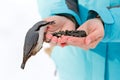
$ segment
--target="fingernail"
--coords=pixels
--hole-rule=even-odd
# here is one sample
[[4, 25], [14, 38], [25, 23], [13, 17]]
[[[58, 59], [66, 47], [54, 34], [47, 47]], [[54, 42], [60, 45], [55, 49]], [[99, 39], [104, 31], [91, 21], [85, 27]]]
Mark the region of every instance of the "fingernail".
[[87, 39], [86, 43], [88, 46], [91, 42], [91, 39]]

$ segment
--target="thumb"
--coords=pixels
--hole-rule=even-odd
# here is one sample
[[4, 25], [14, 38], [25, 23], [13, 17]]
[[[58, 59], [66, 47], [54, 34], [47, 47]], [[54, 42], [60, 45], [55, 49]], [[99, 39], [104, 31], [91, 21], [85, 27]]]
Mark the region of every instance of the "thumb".
[[85, 23], [83, 24], [76, 29], [79, 30], [83, 30], [87, 31], [87, 25], [88, 27], [87, 23]]

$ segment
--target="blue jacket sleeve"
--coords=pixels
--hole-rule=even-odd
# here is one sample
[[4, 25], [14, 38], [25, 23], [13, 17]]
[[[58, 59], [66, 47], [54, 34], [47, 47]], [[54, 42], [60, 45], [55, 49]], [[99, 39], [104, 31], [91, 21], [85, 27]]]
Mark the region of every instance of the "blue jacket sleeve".
[[50, 16], [52, 16], [56, 14], [68, 14], [73, 16], [78, 23], [79, 24], [81, 24], [81, 21], [79, 16], [77, 12], [74, 11], [69, 8], [69, 3], [67, 6], [66, 2], [70, 2], [73, 1], [71, 2], [76, 1], [78, 0], [38, 0], [39, 10], [40, 14], [42, 18], [46, 18]]
[[103, 42], [120, 42], [120, 6], [116, 6], [118, 7], [109, 8], [105, 7], [107, 8], [104, 7], [99, 9], [94, 9], [96, 8], [93, 9], [89, 9], [95, 11], [99, 14], [99, 15], [104, 23], [105, 35], [102, 41]]

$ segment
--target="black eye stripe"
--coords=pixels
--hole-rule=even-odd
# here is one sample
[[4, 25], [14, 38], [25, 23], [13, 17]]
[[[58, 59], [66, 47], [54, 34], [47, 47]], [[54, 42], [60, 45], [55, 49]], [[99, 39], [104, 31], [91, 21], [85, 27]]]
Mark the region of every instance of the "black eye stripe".
[[44, 24], [39, 25], [42, 27], [42, 26], [55, 24], [55, 21], [51, 21]]

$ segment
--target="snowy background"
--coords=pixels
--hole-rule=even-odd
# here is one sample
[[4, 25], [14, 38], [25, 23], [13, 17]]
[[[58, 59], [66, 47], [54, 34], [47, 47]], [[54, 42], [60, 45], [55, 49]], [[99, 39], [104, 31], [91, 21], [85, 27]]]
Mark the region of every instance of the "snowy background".
[[48, 55], [44, 53], [44, 50], [40, 51], [36, 56], [30, 58], [26, 65], [25, 70], [22, 70], [20, 67], [22, 60], [23, 50], [24, 38], [26, 33], [29, 28], [33, 26], [36, 22], [41, 20], [40, 16], [38, 11], [37, 0], [0, 0], [0, 80], [56, 80], [56, 78], [54, 75], [55, 67], [54, 63]]

